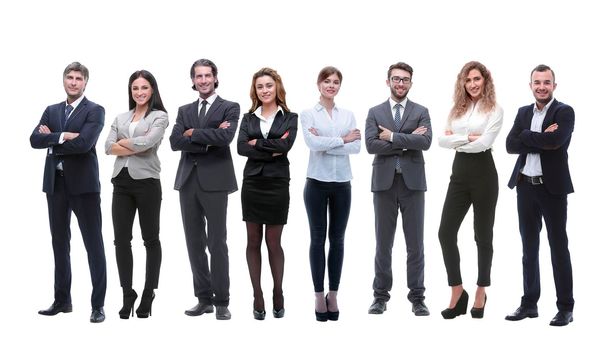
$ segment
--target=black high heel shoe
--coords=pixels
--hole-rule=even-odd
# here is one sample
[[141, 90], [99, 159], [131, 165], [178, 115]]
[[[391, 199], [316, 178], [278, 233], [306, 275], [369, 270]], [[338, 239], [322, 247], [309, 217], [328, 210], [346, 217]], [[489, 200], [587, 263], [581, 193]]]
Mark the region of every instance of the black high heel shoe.
[[337, 311], [330, 311], [328, 305], [328, 296], [326, 296], [325, 299], [327, 306], [327, 316], [328, 320], [335, 321], [337, 321], [339, 318], [339, 310]]
[[444, 319], [452, 319], [460, 315], [466, 314], [468, 301], [469, 297], [466, 291], [464, 289], [454, 308], [448, 308], [442, 311], [441, 313]]
[[484, 314], [484, 310], [486, 303], [487, 299], [487, 295], [485, 294], [484, 302], [483, 307], [479, 308], [472, 307], [470, 311], [471, 316], [472, 318], [476, 318], [478, 319], [483, 318]]
[[134, 304], [138, 296], [136, 292], [135, 291], [131, 289], [131, 291], [123, 294], [123, 305], [121, 309], [119, 311], [119, 317], [122, 319], [129, 319], [130, 316], [134, 316]]
[[152, 303], [155, 297], [155, 293], [153, 291], [149, 292], [145, 290], [144, 289], [139, 307], [137, 308], [136, 313], [138, 318], [147, 318], [152, 316]]
[[256, 298], [254, 301], [253, 313], [254, 319], [259, 320], [264, 320], [266, 315], [266, 311], [265, 311], [263, 298], [261, 298], [261, 302], [259, 302]]
[[[280, 318], [284, 317], [285, 312], [284, 305], [284, 298], [282, 294], [282, 293], [278, 296], [274, 295], [273, 300], [273, 305], [274, 303], [273, 310], [273, 314], [274, 318]], [[276, 308], [277, 304], [281, 306], [280, 307], [279, 309]], [[278, 304], [277, 300], [281, 301]]]

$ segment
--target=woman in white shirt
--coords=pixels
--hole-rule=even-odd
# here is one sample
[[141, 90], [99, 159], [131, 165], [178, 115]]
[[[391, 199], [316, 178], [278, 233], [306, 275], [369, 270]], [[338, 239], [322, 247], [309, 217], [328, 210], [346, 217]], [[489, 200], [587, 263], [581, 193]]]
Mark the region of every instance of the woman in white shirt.
[[160, 179], [160, 162], [157, 152], [168, 124], [168, 116], [161, 99], [157, 83], [153, 75], [144, 69], [132, 74], [129, 80], [129, 111], [117, 116], [112, 125], [104, 147], [108, 155], [117, 155], [111, 180], [114, 186], [112, 205], [112, 212], [117, 262], [120, 281], [123, 292], [123, 306], [119, 312], [120, 318], [127, 319], [134, 311], [134, 304], [138, 296], [132, 287], [133, 273], [133, 256], [131, 248], [133, 222], [137, 211], [138, 213], [142, 236], [146, 250], [146, 268], [145, 283], [140, 304], [136, 311], [138, 318], [146, 318], [151, 315], [152, 303], [155, 297], [154, 291], [158, 286], [162, 252], [159, 237], [159, 221], [162, 195]]
[[444, 135], [439, 136], [439, 146], [456, 150], [450, 182], [443, 209], [439, 231], [439, 236], [448, 277], [448, 282], [452, 289], [451, 301], [448, 308], [442, 311], [442, 316], [447, 320], [466, 313], [469, 296], [463, 287], [460, 269], [460, 258], [457, 243], [458, 229], [472, 204], [474, 212], [474, 237], [477, 245], [478, 257], [478, 276], [474, 304], [470, 311], [473, 318], [483, 318], [486, 299], [485, 287], [490, 286], [490, 274], [493, 252], [492, 242], [495, 211], [498, 195], [498, 178], [491, 152], [491, 148], [502, 125], [503, 110], [496, 102], [494, 84], [490, 73], [484, 65], [478, 62], [472, 61], [464, 65], [457, 78], [454, 95], [454, 104], [450, 113]]
[[[351, 198], [351, 184], [352, 175], [349, 159], [349, 154], [359, 153], [361, 135], [356, 126], [356, 121], [352, 112], [336, 106], [334, 99], [339, 92], [342, 80], [342, 74], [337, 68], [328, 66], [322, 69], [318, 76], [317, 85], [321, 95], [320, 100], [314, 107], [301, 113], [301, 125], [305, 141], [310, 150], [306, 184], [304, 191], [304, 200], [309, 221], [311, 240], [309, 255], [313, 282], [315, 291], [315, 312], [317, 321], [338, 320], [339, 312], [336, 298], [340, 281], [344, 252], [344, 237], [350, 210]], [[325, 264], [328, 259], [329, 292], [325, 296], [324, 291]], [[327, 260], [325, 256], [325, 243], [327, 236], [327, 227], [330, 246]]]

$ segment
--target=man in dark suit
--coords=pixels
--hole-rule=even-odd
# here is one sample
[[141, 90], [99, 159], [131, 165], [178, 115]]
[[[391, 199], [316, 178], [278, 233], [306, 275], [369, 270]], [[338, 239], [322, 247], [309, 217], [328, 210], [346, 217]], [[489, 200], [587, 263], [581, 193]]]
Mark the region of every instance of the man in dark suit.
[[52, 316], [62, 312], [67, 313], [72, 311], [71, 296], [70, 233], [70, 221], [72, 212], [76, 215], [87, 253], [93, 288], [91, 299], [92, 309], [90, 321], [94, 323], [104, 322], [105, 317], [103, 308], [106, 290], [106, 263], [101, 229], [100, 188], [98, 162], [95, 148], [98, 137], [104, 126], [104, 108], [88, 100], [83, 94], [87, 84], [89, 75], [87, 67], [75, 61], [66, 67], [63, 74], [63, 82], [68, 100], [47, 107], [29, 139], [33, 148], [47, 149], [47, 154], [44, 173], [43, 190], [47, 196], [49, 218], [55, 264], [54, 302], [49, 309], [39, 311], [39, 314]]
[[534, 104], [520, 108], [506, 142], [508, 153], [520, 154], [518, 158], [508, 185], [512, 188], [517, 187], [517, 201], [520, 233], [523, 247], [523, 266], [524, 294], [519, 308], [505, 318], [514, 321], [538, 317], [537, 303], [540, 297], [539, 244], [543, 218], [546, 224], [548, 240], [550, 245], [554, 279], [556, 287], [558, 312], [549, 324], [555, 326], [564, 326], [573, 321], [572, 313], [574, 304], [572, 288], [572, 270], [566, 230], [567, 212], [567, 194], [574, 192], [568, 165], [568, 149], [574, 127], [574, 110], [569, 106], [553, 98], [553, 92], [556, 87], [554, 72], [547, 65], [540, 65], [532, 70], [530, 87], [536, 100]]
[[[218, 85], [216, 64], [207, 59], [200, 59], [192, 65], [190, 72], [194, 90], [198, 91], [200, 99], [179, 108], [177, 119], [170, 138], [171, 147], [175, 151], [182, 151], [174, 188], [179, 191], [182, 217], [190, 263], [193, 275], [194, 291], [199, 303], [185, 312], [186, 316], [197, 316], [215, 311], [217, 320], [227, 320], [232, 317], [228, 309], [229, 299], [229, 260], [226, 239], [227, 233], [226, 222], [228, 195], [238, 189], [229, 145], [235, 136], [240, 110], [239, 105], [221, 98], [214, 92]], [[206, 252], [207, 246], [211, 257], [210, 270]]]
[[399, 62], [389, 67], [386, 83], [391, 92], [391, 97], [385, 102], [370, 109], [366, 122], [365, 136], [367, 152], [376, 155], [373, 162], [372, 189], [374, 201], [376, 245], [375, 259], [374, 300], [368, 311], [371, 314], [382, 314], [386, 309], [386, 304], [390, 297], [389, 291], [392, 287], [392, 251], [399, 209], [402, 216], [402, 223], [407, 249], [407, 284], [409, 289], [408, 298], [412, 304], [412, 310], [416, 316], [426, 316], [430, 313], [424, 302], [424, 251], [423, 238], [424, 216], [424, 193], [426, 189], [424, 162], [422, 150], [428, 150], [431, 144], [432, 135], [430, 117], [426, 108], [407, 99], [407, 94], [411, 87], [413, 70], [407, 63]]

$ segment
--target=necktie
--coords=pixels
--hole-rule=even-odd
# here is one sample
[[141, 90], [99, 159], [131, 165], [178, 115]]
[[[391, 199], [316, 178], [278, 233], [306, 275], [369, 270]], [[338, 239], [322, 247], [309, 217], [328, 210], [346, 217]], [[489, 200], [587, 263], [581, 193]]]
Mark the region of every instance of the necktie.
[[[395, 108], [396, 108], [394, 119], [396, 127], [395, 130], [399, 127], [401, 120], [400, 108], [402, 107], [401, 104], [396, 104]], [[396, 161], [395, 164], [395, 168], [397, 172], [401, 172], [401, 168], [399, 156], [395, 156]]]
[[65, 127], [65, 126], [70, 115], [70, 114], [74, 108], [69, 104], [67, 104], [65, 108], [65, 115], [63, 121], [63, 125], [61, 126]]
[[206, 108], [208, 103], [207, 100], [204, 100], [201, 102], [202, 106], [199, 112], [199, 121], [202, 127], [202, 125], [203, 121], [206, 114]]

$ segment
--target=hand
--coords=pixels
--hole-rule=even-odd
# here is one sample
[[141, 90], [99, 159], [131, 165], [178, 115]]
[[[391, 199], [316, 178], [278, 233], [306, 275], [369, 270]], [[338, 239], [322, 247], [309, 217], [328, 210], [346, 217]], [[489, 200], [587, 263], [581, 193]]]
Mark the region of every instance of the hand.
[[345, 144], [346, 143], [352, 142], [356, 140], [360, 140], [361, 138], [361, 134], [359, 129], [353, 129], [346, 135], [342, 137], [342, 138]]
[[228, 121], [223, 121], [218, 127], [218, 129], [226, 129], [230, 127], [230, 122]]
[[381, 129], [381, 131], [378, 136], [381, 140], [388, 141], [390, 141], [392, 133], [390, 130], [380, 125], [377, 126]]
[[38, 131], [39, 129], [39, 133], [46, 134], [50, 134], [51, 132], [51, 130], [45, 125], [40, 125]]
[[309, 128], [308, 131], [312, 134], [316, 136], [319, 136], [319, 134], [317, 130], [313, 127]]
[[448, 136], [453, 135], [453, 132], [450, 130], [445, 130], [445, 135]]
[[412, 134], [417, 135], [422, 135], [426, 133], [427, 129], [425, 126], [420, 126], [412, 132]]
[[191, 137], [193, 133], [194, 129], [192, 128], [190, 129], [189, 129], [185, 131], [184, 130], [183, 136], [186, 137]]
[[253, 140], [249, 140], [247, 143], [251, 146], [255, 147], [257, 140], [258, 139], [251, 139]]
[[545, 132], [553, 132], [557, 130], [558, 128], [558, 124], [556, 123], [554, 123], [550, 125], [545, 129], [544, 133]]
[[469, 142], [473, 142], [477, 140], [482, 135], [476, 134], [469, 134], [468, 137]]
[[79, 133], [68, 132], [64, 132], [64, 141], [68, 141], [74, 139], [79, 136]]
[[281, 139], [286, 139], [289, 135], [289, 130], [287, 130], [281, 137]]

